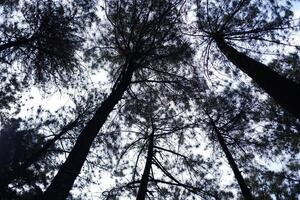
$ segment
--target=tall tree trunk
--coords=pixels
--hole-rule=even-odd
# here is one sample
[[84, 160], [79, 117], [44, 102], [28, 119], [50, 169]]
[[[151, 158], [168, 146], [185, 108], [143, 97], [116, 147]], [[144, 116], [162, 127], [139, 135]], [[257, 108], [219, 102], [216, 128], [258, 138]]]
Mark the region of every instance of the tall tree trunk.
[[223, 37], [217, 36], [213, 39], [215, 39], [218, 47], [225, 56], [235, 65], [241, 70], [249, 76], [267, 93], [279, 104], [288, 111], [300, 120], [300, 85], [282, 76], [267, 66], [249, 57], [243, 53], [239, 52], [234, 48], [226, 43]]
[[223, 151], [232, 170], [239, 185], [243, 196], [245, 200], [252, 200], [254, 199], [249, 188], [248, 187], [233, 157], [229, 149], [228, 148], [226, 143], [221, 133], [216, 125], [211, 121], [215, 134], [216, 132], [217, 138], [217, 139]]
[[76, 125], [77, 121], [78, 120], [76, 120], [63, 127], [63, 128], [59, 134], [58, 134], [53, 138], [45, 143], [42, 148], [35, 152], [20, 165], [17, 165], [13, 166], [11, 170], [6, 173], [2, 175], [0, 182], [0, 191], [1, 191], [6, 188], [12, 181], [18, 178], [23, 176], [26, 172], [27, 168], [36, 162], [48, 152], [49, 148], [53, 146], [56, 141], [58, 140], [66, 133]]
[[76, 178], [79, 174], [92, 144], [100, 129], [103, 125], [116, 104], [120, 101], [124, 93], [129, 85], [135, 68], [131, 65], [127, 65], [127, 66], [120, 76], [114, 87], [112, 92], [97, 110], [93, 117], [87, 124], [78, 137], [76, 142], [74, 146], [63, 165], [60, 168], [58, 172], [45, 192], [42, 199], [47, 200], [64, 200], [67, 198], [68, 194], [71, 189]]
[[154, 140], [154, 131], [150, 134], [149, 139], [148, 149], [146, 162], [144, 170], [140, 184], [140, 185], [136, 200], [145, 200], [145, 199], [147, 192], [147, 186], [149, 181], [149, 177], [152, 163], [153, 156]]

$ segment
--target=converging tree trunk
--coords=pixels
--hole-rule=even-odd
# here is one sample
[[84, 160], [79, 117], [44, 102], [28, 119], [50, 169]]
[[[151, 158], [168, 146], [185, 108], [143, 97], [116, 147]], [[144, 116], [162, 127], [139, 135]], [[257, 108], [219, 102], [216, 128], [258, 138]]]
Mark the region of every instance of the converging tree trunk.
[[300, 85], [282, 76], [267, 66], [257, 61], [238, 51], [234, 48], [226, 43], [222, 36], [215, 36], [214, 38], [216, 42], [218, 47], [221, 51], [232, 63], [249, 76], [267, 93], [279, 104], [288, 111], [300, 120]]
[[60, 168], [58, 172], [45, 192], [43, 198], [45, 200], [64, 200], [67, 198], [68, 194], [71, 189], [76, 178], [78, 176], [85, 161], [91, 146], [100, 129], [103, 125], [116, 104], [120, 101], [130, 82], [134, 71], [134, 66], [130, 64], [127, 64], [115, 85], [111, 93], [101, 105], [97, 110], [93, 117], [87, 124], [78, 137], [76, 142], [74, 146], [69, 155], [64, 163]]
[[214, 132], [216, 133], [217, 139], [223, 151], [232, 170], [239, 185], [243, 196], [245, 200], [252, 200], [254, 199], [249, 188], [248, 187], [237, 165], [229, 149], [228, 148], [226, 143], [221, 133], [218, 128], [214, 123], [215, 122], [211, 121], [213, 128]]
[[154, 139], [154, 132], [153, 130], [149, 137], [149, 140], [148, 149], [146, 162], [144, 170], [140, 184], [140, 185], [137, 196], [136, 200], [145, 200], [147, 192], [147, 187], [149, 180], [150, 173], [152, 162], [153, 157]]

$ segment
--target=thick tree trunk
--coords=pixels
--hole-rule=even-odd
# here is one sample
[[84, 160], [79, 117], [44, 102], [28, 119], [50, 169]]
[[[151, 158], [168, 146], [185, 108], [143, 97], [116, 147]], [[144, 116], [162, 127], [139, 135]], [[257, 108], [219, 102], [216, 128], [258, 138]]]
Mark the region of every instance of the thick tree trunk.
[[149, 137], [149, 140], [147, 156], [146, 162], [144, 170], [140, 184], [140, 185], [136, 200], [145, 200], [147, 192], [147, 187], [149, 180], [150, 173], [152, 162], [153, 157], [154, 139], [154, 133], [153, 131]]
[[238, 51], [234, 48], [225, 42], [224, 38], [220, 37], [214, 37], [218, 47], [225, 56], [235, 65], [241, 70], [249, 76], [267, 93], [279, 104], [288, 111], [300, 120], [300, 85], [282, 76], [267, 66], [257, 61]]
[[254, 199], [249, 188], [248, 187], [233, 157], [229, 149], [228, 148], [226, 143], [221, 133], [212, 121], [214, 130], [217, 136], [217, 139], [223, 151], [232, 170], [239, 185], [243, 196], [245, 200], [252, 200]]
[[8, 185], [14, 180], [23, 176], [26, 172], [27, 168], [40, 159], [48, 152], [49, 148], [53, 146], [56, 141], [60, 139], [62, 135], [63, 135], [75, 126], [77, 121], [75, 120], [64, 127], [59, 134], [58, 134], [53, 138], [45, 144], [44, 144], [42, 148], [35, 152], [20, 165], [13, 166], [12, 169], [5, 174], [2, 175], [0, 182], [0, 191], [3, 189], [7, 188]]
[[58, 172], [45, 192], [42, 199], [47, 200], [64, 200], [67, 198], [68, 194], [71, 189], [76, 178], [79, 174], [92, 144], [100, 129], [103, 125], [107, 119], [110, 113], [122, 97], [127, 88], [130, 83], [133, 74], [134, 68], [133, 66], [127, 65], [127, 70], [124, 70], [120, 76], [119, 80], [111, 93], [107, 98], [101, 105], [97, 110], [93, 117], [79, 135], [75, 144], [68, 157], [64, 163], [60, 168]]

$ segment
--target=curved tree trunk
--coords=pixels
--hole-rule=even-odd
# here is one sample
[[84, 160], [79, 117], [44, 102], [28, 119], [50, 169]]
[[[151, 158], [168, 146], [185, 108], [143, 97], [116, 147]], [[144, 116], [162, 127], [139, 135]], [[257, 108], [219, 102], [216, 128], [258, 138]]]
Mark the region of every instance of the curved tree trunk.
[[101, 105], [97, 110], [93, 117], [87, 124], [78, 137], [76, 142], [74, 146], [63, 165], [60, 168], [58, 172], [45, 192], [42, 199], [47, 200], [65, 200], [69, 193], [77, 176], [78, 176], [85, 161], [91, 146], [100, 129], [103, 125], [116, 104], [120, 101], [124, 93], [129, 85], [134, 71], [134, 67], [128, 64], [127, 66], [120, 76], [116, 84], [111, 93]]
[[249, 76], [267, 93], [279, 104], [288, 111], [300, 120], [300, 85], [282, 76], [267, 66], [249, 57], [243, 53], [239, 52], [234, 48], [225, 42], [224, 38], [216, 36], [215, 39], [218, 47], [225, 56], [237, 67]]
[[232, 170], [239, 185], [243, 196], [245, 200], [252, 200], [254, 199], [249, 188], [248, 187], [233, 157], [229, 149], [228, 148], [226, 143], [222, 135], [222, 134], [213, 122], [212, 121], [213, 129], [217, 136], [217, 139], [223, 151]]
[[154, 140], [154, 131], [150, 134], [149, 138], [149, 142], [148, 147], [147, 157], [145, 166], [141, 181], [136, 200], [145, 200], [145, 199], [147, 192], [147, 186], [149, 181], [149, 177], [152, 163], [153, 156]]

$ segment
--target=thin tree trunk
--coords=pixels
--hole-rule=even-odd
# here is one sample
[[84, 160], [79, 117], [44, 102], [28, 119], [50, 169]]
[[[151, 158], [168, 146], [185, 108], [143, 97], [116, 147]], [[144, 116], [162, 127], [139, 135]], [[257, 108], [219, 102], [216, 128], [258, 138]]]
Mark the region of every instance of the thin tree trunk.
[[103, 125], [116, 104], [120, 101], [124, 93], [129, 85], [134, 71], [134, 67], [128, 64], [127, 66], [120, 76], [112, 92], [97, 110], [93, 117], [79, 135], [75, 144], [68, 157], [64, 163], [60, 168], [58, 172], [45, 192], [42, 199], [47, 200], [64, 200], [67, 198], [68, 194], [71, 189], [76, 178], [79, 174], [92, 144], [100, 129]]
[[154, 131], [150, 134], [149, 138], [149, 142], [148, 147], [147, 157], [145, 166], [141, 181], [136, 200], [145, 200], [147, 192], [147, 186], [149, 181], [150, 171], [152, 163], [153, 156], [154, 140]]
[[300, 120], [300, 85], [282, 76], [267, 66], [249, 57], [243, 53], [239, 52], [234, 48], [225, 42], [224, 38], [218, 36], [214, 38], [216, 42], [218, 47], [225, 56], [237, 67], [249, 76], [267, 93], [279, 104], [288, 111]]
[[249, 188], [248, 187], [233, 157], [229, 149], [228, 148], [226, 143], [221, 133], [216, 125], [211, 121], [215, 134], [216, 132], [217, 138], [217, 139], [223, 151], [232, 170], [239, 185], [243, 196], [245, 200], [252, 200], [254, 199]]
[[61, 138], [61, 136], [62, 136], [76, 125], [77, 120], [75, 120], [64, 127], [59, 134], [58, 133], [55, 137], [45, 143], [42, 148], [35, 152], [20, 165], [17, 165], [13, 167], [10, 171], [5, 174], [2, 175], [0, 182], [0, 191], [8, 186], [9, 183], [25, 174], [27, 168], [36, 162], [48, 152], [49, 148], [53, 146], [55, 142]]

